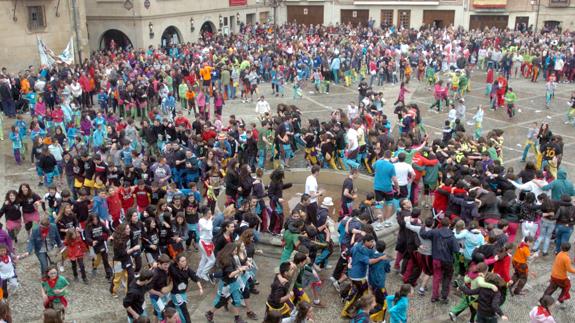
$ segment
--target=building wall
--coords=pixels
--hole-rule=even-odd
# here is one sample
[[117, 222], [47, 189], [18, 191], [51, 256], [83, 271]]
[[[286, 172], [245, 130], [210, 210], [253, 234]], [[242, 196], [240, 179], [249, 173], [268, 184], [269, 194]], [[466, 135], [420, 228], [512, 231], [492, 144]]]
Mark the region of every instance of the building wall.
[[[144, 8], [143, 1], [138, 0], [133, 2], [134, 8], [128, 11], [123, 6], [125, 0], [86, 0], [88, 29], [90, 36], [90, 48], [94, 50], [99, 49], [102, 36], [108, 29], [118, 29], [128, 36], [134, 47], [143, 48], [152, 45], [156, 46], [160, 45], [162, 34], [166, 28], [173, 26], [177, 29], [182, 42], [196, 41], [200, 36], [200, 28], [206, 22], [211, 22], [216, 29], [219, 27], [219, 15], [234, 19], [228, 19], [227, 29], [231, 32], [239, 32], [239, 26], [235, 23], [235, 15], [239, 13], [241, 22], [245, 23], [248, 14], [252, 14], [258, 21], [261, 14], [267, 12], [272, 18], [272, 9], [262, 7], [257, 0], [247, 0], [247, 4], [242, 6], [230, 6], [229, 0], [150, 0], [151, 4], [149, 9]], [[150, 39], [149, 26], [150, 21], [153, 25], [154, 37]], [[194, 31], [192, 31], [190, 21], [192, 17], [194, 21]]]
[[[17, 2], [15, 13], [16, 22], [13, 18], [14, 1], [0, 1], [0, 38], [2, 42], [0, 49], [0, 64], [11, 72], [17, 72], [26, 68], [30, 65], [40, 65], [40, 59], [37, 47], [37, 37], [41, 38], [48, 47], [58, 54], [65, 48], [71, 36], [75, 36], [72, 14], [72, 0], [61, 0], [57, 12], [56, 8], [58, 0], [26, 0]], [[74, 40], [76, 50], [81, 49], [83, 59], [88, 55], [88, 45], [85, 18], [84, 0], [77, 0], [78, 20], [80, 44], [76, 43], [76, 36]], [[40, 30], [28, 30], [28, 6], [43, 6], [46, 27]], [[55, 16], [58, 11], [59, 17]]]

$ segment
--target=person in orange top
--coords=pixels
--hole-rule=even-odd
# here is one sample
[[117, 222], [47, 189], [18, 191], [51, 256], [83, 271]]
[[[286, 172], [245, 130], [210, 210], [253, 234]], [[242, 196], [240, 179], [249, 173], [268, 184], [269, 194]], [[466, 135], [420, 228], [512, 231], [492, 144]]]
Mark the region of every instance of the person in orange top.
[[22, 94], [27, 94], [29, 91], [30, 93], [31, 88], [29, 80], [27, 79], [28, 75], [23, 75], [20, 80], [20, 90]]
[[549, 286], [545, 289], [544, 295], [552, 296], [555, 291], [560, 287], [561, 292], [557, 301], [562, 304], [566, 300], [570, 299], [570, 293], [569, 293], [571, 286], [570, 280], [567, 275], [569, 273], [575, 273], [575, 268], [572, 266], [569, 253], [571, 246], [569, 242], [565, 242], [561, 244], [561, 252], [558, 253], [553, 264]]
[[210, 97], [212, 95], [211, 78], [212, 67], [205, 63], [203, 68], [200, 69], [200, 74], [203, 80], [203, 84], [204, 92], [210, 93]]
[[[522, 295], [522, 290], [527, 281], [529, 271], [528, 264], [528, 260], [530, 256], [530, 248], [534, 239], [530, 236], [526, 236], [524, 241], [520, 243], [514, 254], [512, 258], [512, 264], [514, 269], [514, 273], [512, 277], [513, 284], [509, 288], [510, 292], [516, 295]], [[516, 288], [513, 290], [514, 286]]]

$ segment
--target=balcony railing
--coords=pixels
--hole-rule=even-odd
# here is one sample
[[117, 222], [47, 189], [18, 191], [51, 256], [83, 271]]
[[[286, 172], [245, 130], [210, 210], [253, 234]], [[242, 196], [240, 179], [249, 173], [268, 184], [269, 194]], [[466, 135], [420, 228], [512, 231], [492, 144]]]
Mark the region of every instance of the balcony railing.
[[549, 0], [548, 5], [549, 7], [556, 8], [560, 8], [569, 7], [570, 3], [570, 0]]

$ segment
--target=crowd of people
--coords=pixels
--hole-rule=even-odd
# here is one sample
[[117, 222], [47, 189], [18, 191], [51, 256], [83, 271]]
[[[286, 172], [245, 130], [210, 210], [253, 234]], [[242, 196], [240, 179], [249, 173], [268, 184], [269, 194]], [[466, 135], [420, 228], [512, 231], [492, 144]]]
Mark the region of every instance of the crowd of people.
[[[37, 188], [25, 183], [7, 193], [0, 212], [7, 219], [0, 233], [0, 275], [4, 300], [20, 286], [14, 262], [32, 253], [38, 258], [46, 321], [62, 322], [70, 283], [63, 274], [69, 260], [74, 281], [100, 279], [98, 271], [101, 264], [113, 298], [122, 295], [129, 322], [191, 322], [188, 304], [208, 283], [217, 285], [213, 307], [204, 314], [211, 323], [222, 308], [232, 312], [236, 323], [244, 322], [242, 316], [259, 321], [249, 296], [258, 294], [257, 242], [264, 233], [283, 237], [283, 252], [266, 303], [264, 322], [313, 322], [313, 307], [322, 308], [323, 274], [333, 268], [329, 279], [344, 303], [341, 316], [354, 322], [407, 322], [409, 301], [415, 291], [424, 297], [431, 287], [431, 301], [447, 304], [450, 292], [456, 287], [462, 300], [448, 311], [453, 321], [469, 308], [472, 323], [506, 320], [502, 307], [507, 296], [523, 295], [532, 258], [555, 255], [549, 285], [539, 303], [529, 314], [531, 322], [552, 322], [553, 292], [561, 290], [557, 300], [563, 307], [570, 298], [568, 273], [575, 273], [569, 253], [575, 215], [574, 188], [561, 164], [563, 137], [553, 134], [548, 123], [534, 124], [529, 128], [521, 172], [503, 166], [503, 130], [481, 131], [486, 108], [506, 110], [510, 119], [518, 112], [512, 84], [519, 77], [540, 83], [550, 109], [558, 82], [573, 83], [575, 76], [574, 40], [572, 33], [495, 30], [467, 31], [453, 27], [410, 29], [285, 24], [242, 26], [242, 33], [225, 36], [207, 34], [198, 42], [142, 49], [109, 47], [77, 65], [32, 66], [18, 74], [4, 67], [0, 75], [0, 96], [16, 165], [34, 164], [38, 178]], [[307, 90], [328, 95], [331, 86], [358, 87], [358, 99], [336, 109], [328, 120], [304, 119], [297, 103]], [[410, 82], [423, 83], [435, 100], [429, 111], [448, 111], [441, 137], [433, 138], [426, 133], [420, 106], [406, 101]], [[285, 182], [285, 173], [300, 150], [310, 171], [300, 203], [290, 212], [282, 192], [293, 184]], [[466, 121], [465, 95], [471, 90], [472, 73], [486, 73], [485, 92], [489, 104], [479, 106], [472, 120]], [[322, 167], [349, 173], [342, 185], [341, 206], [325, 195], [317, 179]], [[394, 253], [388, 251], [380, 235], [395, 222], [400, 226]], [[259, 121], [247, 122], [232, 113], [234, 105], [253, 104]], [[374, 176], [373, 192], [359, 192], [354, 182], [360, 172]], [[283, 98], [291, 87], [292, 94], [273, 111], [260, 89], [271, 85], [272, 95]], [[386, 289], [386, 275], [392, 270], [400, 274], [403, 285], [391, 294]], [[399, 83], [397, 101], [387, 106], [380, 88]], [[575, 98], [572, 94], [565, 123], [574, 123]], [[0, 303], [0, 320], [11, 321], [6, 303]], [[200, 258], [196, 271], [188, 265], [195, 250]], [[333, 267], [328, 263], [331, 255], [338, 259]], [[21, 251], [23, 237], [27, 242], [26, 253]], [[153, 308], [142, 308], [147, 297]]]

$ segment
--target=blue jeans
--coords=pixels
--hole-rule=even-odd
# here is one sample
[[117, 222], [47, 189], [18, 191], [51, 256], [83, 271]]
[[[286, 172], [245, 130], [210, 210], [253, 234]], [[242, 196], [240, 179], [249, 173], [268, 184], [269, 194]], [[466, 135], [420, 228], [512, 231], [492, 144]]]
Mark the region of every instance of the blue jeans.
[[535, 250], [539, 250], [541, 244], [542, 242], [542, 252], [546, 254], [548, 251], [551, 238], [552, 235], [556, 225], [554, 221], [552, 222], [543, 219], [540, 224], [540, 234], [538, 239], [537, 239], [533, 248]]
[[48, 260], [47, 253], [43, 252], [37, 252], [35, 253], [40, 263], [40, 268], [42, 277], [44, 275], [45, 275], [48, 268]]
[[560, 252], [561, 248], [561, 244], [564, 242], [569, 242], [570, 237], [573, 231], [573, 227], [561, 224], [556, 225], [556, 244], [555, 249], [556, 253]]
[[536, 144], [531, 140], [527, 140], [523, 153], [522, 158], [521, 160], [524, 161], [526, 160], [528, 153], [531, 148], [533, 148], [535, 155], [536, 153]]
[[265, 148], [262, 148], [258, 149], [258, 168], [264, 169], [266, 156], [267, 154], [267, 149]]

